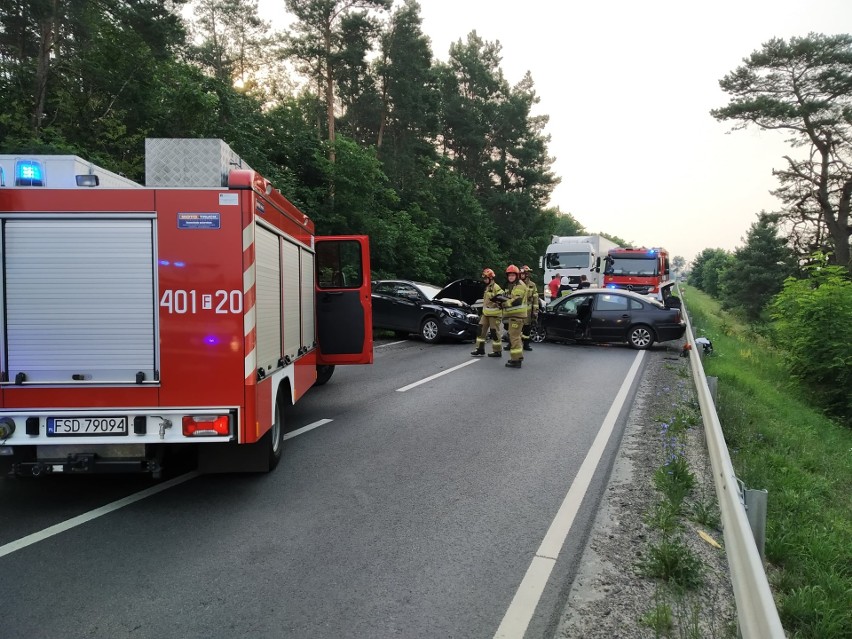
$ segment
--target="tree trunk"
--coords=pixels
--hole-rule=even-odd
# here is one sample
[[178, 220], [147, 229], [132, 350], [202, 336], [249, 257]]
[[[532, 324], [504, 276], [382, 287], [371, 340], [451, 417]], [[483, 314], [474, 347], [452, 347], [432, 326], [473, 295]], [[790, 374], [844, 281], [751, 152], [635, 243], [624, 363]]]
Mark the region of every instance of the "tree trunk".
[[34, 135], [38, 136], [44, 116], [44, 111], [46, 102], [47, 86], [50, 67], [50, 56], [55, 44], [59, 23], [59, 8], [60, 0], [51, 0], [51, 15], [46, 16], [39, 22], [39, 47], [34, 90], [34, 103], [31, 121]]
[[330, 22], [326, 24], [324, 32], [324, 41], [326, 57], [326, 72], [325, 79], [326, 83], [325, 90], [327, 120], [329, 148], [329, 161], [333, 164], [336, 158], [334, 149], [335, 135], [334, 94], [334, 77], [331, 53], [331, 26]]

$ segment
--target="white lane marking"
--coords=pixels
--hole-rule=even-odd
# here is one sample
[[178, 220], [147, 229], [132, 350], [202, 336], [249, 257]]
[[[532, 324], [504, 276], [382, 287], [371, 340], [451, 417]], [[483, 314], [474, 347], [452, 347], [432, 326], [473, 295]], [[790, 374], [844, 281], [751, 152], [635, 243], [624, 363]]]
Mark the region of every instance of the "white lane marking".
[[598, 433], [547, 532], [495, 634], [494, 639], [522, 639], [528, 627], [556, 561], [608, 442], [619, 414], [626, 400], [630, 388], [636, 376], [645, 352], [639, 350], [600, 428]]
[[479, 361], [478, 359], [473, 359], [462, 364], [453, 367], [446, 370], [423, 379], [419, 381], [397, 389], [397, 392], [404, 392], [442, 376]]
[[127, 506], [199, 476], [199, 471], [193, 471], [133, 494], [70, 519], [19, 539], [0, 546], [0, 557], [7, 555], [78, 526]]
[[299, 435], [314, 429], [318, 427], [333, 421], [332, 419], [323, 419], [318, 421], [284, 435], [282, 439], [285, 440], [293, 438]]
[[408, 340], [401, 340], [395, 342], [384, 344], [378, 346], [374, 346], [374, 349], [381, 348], [398, 344], [406, 342]]

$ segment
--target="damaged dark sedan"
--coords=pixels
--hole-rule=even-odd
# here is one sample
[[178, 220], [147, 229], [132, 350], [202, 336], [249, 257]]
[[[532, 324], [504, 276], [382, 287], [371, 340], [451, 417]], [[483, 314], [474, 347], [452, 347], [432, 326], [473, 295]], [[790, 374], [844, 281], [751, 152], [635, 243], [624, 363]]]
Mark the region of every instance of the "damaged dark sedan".
[[471, 305], [465, 301], [451, 296], [467, 292], [467, 287], [457, 281], [442, 289], [433, 285], [409, 280], [380, 280], [372, 282], [372, 302], [373, 328], [391, 330], [401, 337], [416, 333], [426, 342], [433, 343], [443, 338], [462, 339], [472, 339], [477, 335], [479, 317]]
[[663, 303], [649, 297], [626, 291], [606, 289], [585, 289], [552, 301], [539, 315], [537, 326], [534, 327], [533, 340], [539, 342], [546, 340], [606, 342], [625, 342], [636, 349], [648, 349], [653, 343], [680, 339], [684, 334], [686, 328], [676, 296]]

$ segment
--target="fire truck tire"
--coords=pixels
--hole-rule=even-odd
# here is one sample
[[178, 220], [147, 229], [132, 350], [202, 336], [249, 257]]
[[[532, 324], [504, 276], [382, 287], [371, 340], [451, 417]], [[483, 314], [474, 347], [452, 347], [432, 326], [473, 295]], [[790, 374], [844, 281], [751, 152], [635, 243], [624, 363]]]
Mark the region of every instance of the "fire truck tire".
[[647, 349], [654, 343], [654, 334], [652, 329], [646, 325], [638, 325], [631, 328], [628, 333], [628, 342], [634, 349], [641, 350]]
[[434, 317], [428, 317], [422, 321], [420, 330], [420, 334], [423, 340], [428, 343], [435, 343], [440, 338], [438, 320]]
[[331, 378], [333, 374], [335, 367], [332, 365], [322, 365], [317, 367], [317, 376], [316, 385], [319, 386], [323, 385], [328, 382]]
[[268, 451], [268, 471], [272, 471], [278, 464], [281, 458], [283, 449], [283, 438], [284, 426], [283, 422], [284, 416], [284, 407], [280, 399], [275, 404], [275, 415], [273, 423], [269, 431], [263, 436], [262, 441], [263, 445]]

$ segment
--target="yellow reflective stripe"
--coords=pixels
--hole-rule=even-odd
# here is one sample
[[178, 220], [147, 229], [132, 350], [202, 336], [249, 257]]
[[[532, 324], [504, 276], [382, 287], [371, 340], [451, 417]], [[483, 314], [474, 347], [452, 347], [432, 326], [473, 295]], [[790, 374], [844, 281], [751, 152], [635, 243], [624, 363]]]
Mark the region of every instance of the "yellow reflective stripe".
[[523, 349], [522, 348], [520, 349], [510, 349], [510, 351], [509, 351], [511, 355], [520, 355], [523, 353]]

